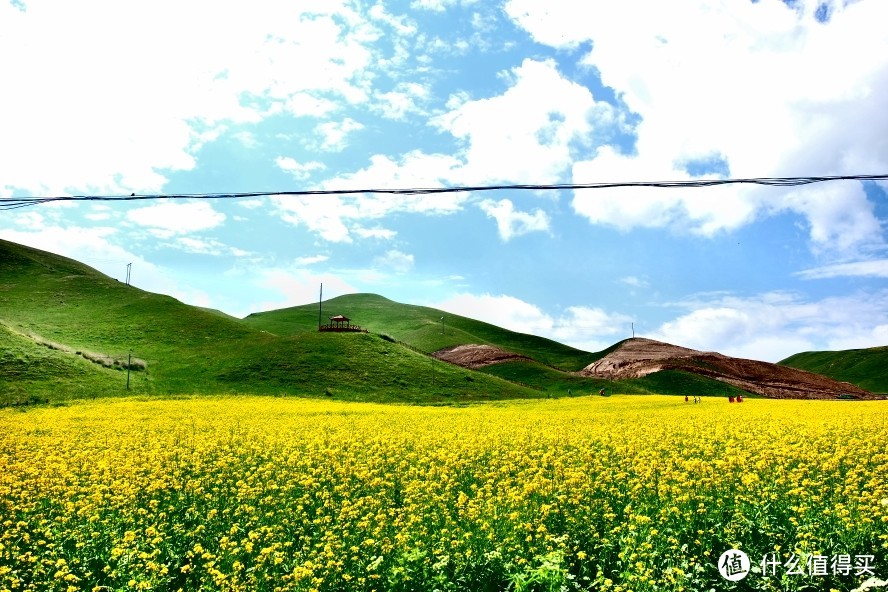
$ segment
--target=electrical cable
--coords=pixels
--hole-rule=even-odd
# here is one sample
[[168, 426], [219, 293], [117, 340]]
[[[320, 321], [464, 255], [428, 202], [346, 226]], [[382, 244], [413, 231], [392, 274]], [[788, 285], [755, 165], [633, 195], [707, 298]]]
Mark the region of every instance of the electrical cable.
[[586, 190], [641, 187], [646, 188], [695, 188], [737, 184], [789, 187], [834, 181], [888, 181], [888, 174], [871, 175], [849, 175], [827, 176], [708, 179], [677, 181], [602, 182], [571, 184], [526, 184], [407, 188], [380, 188], [279, 191], [261, 191], [230, 193], [194, 193], [106, 195], [32, 196], [0, 198], [0, 210], [8, 210], [55, 202], [86, 201], [124, 201], [202, 199], [233, 199], [278, 196], [337, 196], [371, 194], [403, 195], [408, 196], [468, 192], [507, 191]]

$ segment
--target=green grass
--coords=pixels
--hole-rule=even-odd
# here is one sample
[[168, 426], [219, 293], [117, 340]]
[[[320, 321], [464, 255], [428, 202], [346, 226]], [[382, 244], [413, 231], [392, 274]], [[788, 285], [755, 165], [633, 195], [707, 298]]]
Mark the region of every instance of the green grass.
[[[448, 347], [465, 344], [487, 344], [530, 357], [540, 362], [568, 371], [579, 370], [603, 355], [582, 351], [542, 337], [510, 331], [488, 323], [426, 307], [398, 303], [375, 294], [351, 294], [324, 301], [322, 319], [326, 324], [329, 317], [339, 314], [348, 315], [352, 322], [374, 333], [385, 334], [426, 352], [433, 352]], [[318, 325], [318, 303], [250, 315], [243, 320], [247, 325], [283, 336], [293, 335], [316, 330]]]
[[[91, 397], [120, 395], [126, 393], [126, 371], [108, 369], [83, 358], [46, 347], [16, 333], [0, 324], [0, 407]], [[133, 372], [131, 376], [131, 387], [141, 384], [145, 379], [144, 374]]]
[[[118, 384], [125, 386], [125, 374], [87, 362], [72, 352], [87, 350], [125, 359], [130, 353], [147, 362], [147, 369], [131, 382], [131, 393], [153, 395], [188, 393], [249, 393], [420, 402], [536, 396], [536, 391], [488, 376], [440, 362], [374, 335], [317, 333], [315, 320], [306, 331], [274, 335], [259, 327], [215, 311], [186, 305], [170, 297], [151, 293], [120, 283], [76, 261], [0, 240], [0, 322], [11, 328], [4, 333], [0, 361], [0, 387], [7, 402], [32, 395], [56, 401], [74, 396], [96, 396], [118, 392]], [[72, 353], [50, 350], [20, 335], [34, 335], [63, 347]], [[21, 373], [27, 371], [29, 378], [24, 382]]]
[[865, 349], [858, 349], [839, 351], [823, 351], [799, 353], [782, 360], [779, 364], [824, 375], [837, 380], [851, 383], [875, 393], [888, 394], [888, 347], [883, 346]]
[[[125, 361], [130, 354], [146, 362], [146, 369], [131, 373], [130, 394], [157, 396], [228, 393], [290, 395], [387, 402], [435, 403], [523, 397], [550, 397], [596, 393], [603, 387], [609, 392], [679, 394], [737, 394], [737, 389], [711, 379], [683, 372], [665, 371], [634, 380], [613, 382], [572, 374], [615, 349], [622, 343], [599, 352], [586, 352], [544, 338], [506, 330], [488, 323], [426, 307], [398, 303], [375, 294], [353, 294], [324, 301], [322, 320], [341, 313], [371, 333], [319, 333], [317, 303], [251, 315], [241, 320], [215, 310], [189, 306], [173, 298], [128, 286], [76, 261], [0, 239], [0, 405], [42, 400], [56, 401], [76, 397], [107, 396], [126, 393], [126, 373], [86, 361], [78, 352], [94, 352]], [[877, 392], [888, 392], [886, 348], [845, 352], [800, 354], [783, 362], [854, 383]], [[472, 372], [422, 354], [461, 344], [490, 344], [534, 360], [503, 363]], [[54, 350], [39, 343], [54, 344]]]

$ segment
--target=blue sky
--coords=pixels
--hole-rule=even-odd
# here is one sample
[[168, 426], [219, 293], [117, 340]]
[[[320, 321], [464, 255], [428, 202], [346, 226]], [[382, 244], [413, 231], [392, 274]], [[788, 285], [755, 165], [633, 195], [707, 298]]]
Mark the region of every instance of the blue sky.
[[[515, 0], [173, 2], [15, 0], [0, 6], [0, 197], [29, 195], [187, 193], [671, 180], [704, 178], [872, 174], [888, 173], [888, 4], [880, 0], [817, 3], [780, 1], [594, 2]], [[401, 302], [429, 305], [596, 351], [634, 333], [690, 347], [771, 361], [802, 351], [888, 345], [888, 184], [837, 182], [797, 188], [620, 189], [570, 192], [492, 192], [418, 196], [270, 197], [237, 200], [43, 205], [0, 213], [0, 237], [76, 258], [122, 280], [131, 261], [134, 285], [237, 315], [316, 301], [321, 281], [325, 296], [371, 291]]]

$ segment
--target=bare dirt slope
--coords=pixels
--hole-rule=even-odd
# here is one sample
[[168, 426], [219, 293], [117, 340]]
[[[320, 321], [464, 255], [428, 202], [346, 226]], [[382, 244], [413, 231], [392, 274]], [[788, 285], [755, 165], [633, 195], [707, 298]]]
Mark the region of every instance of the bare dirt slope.
[[491, 345], [466, 344], [440, 350], [433, 354], [435, 358], [465, 367], [475, 369], [502, 362], [517, 360], [531, 360], [526, 356], [506, 351]]
[[644, 338], [634, 338], [627, 340], [612, 352], [581, 370], [579, 375], [616, 380], [642, 377], [651, 373], [669, 369], [695, 373], [725, 382], [752, 393], [772, 398], [817, 399], [829, 399], [853, 397], [859, 399], [876, 399], [881, 397], [848, 383], [841, 382], [816, 374], [792, 368], [760, 361], [729, 357], [715, 352], [703, 352]]

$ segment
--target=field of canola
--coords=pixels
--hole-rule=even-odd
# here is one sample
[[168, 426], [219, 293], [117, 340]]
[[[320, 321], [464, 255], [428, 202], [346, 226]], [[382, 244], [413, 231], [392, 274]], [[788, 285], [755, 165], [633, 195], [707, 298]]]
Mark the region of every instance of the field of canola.
[[[463, 408], [412, 407], [253, 397], [81, 402], [66, 407], [0, 411], [0, 590], [634, 590], [852, 590], [872, 575], [888, 580], [888, 406], [884, 403], [748, 400], [741, 404], [706, 398], [698, 406], [674, 397], [614, 397], [480, 404]], [[813, 556], [856, 558], [866, 554], [865, 567], [793, 575], [782, 563], [795, 557], [804, 565]], [[719, 575], [718, 557], [732, 547], [748, 553], [753, 570], [738, 584]], [[770, 552], [782, 562], [778, 574], [758, 574], [760, 559]]]

